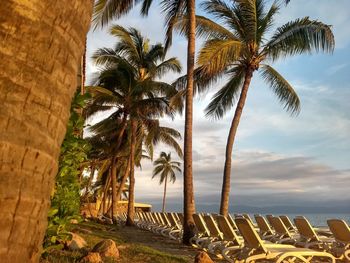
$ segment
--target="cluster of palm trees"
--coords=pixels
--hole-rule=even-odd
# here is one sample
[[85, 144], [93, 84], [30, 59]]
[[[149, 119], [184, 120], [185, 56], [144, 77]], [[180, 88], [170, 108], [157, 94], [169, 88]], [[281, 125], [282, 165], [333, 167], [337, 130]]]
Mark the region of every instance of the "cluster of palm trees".
[[[188, 239], [192, 234], [192, 215], [195, 211], [192, 168], [192, 137], [193, 97], [194, 91], [200, 93], [206, 92], [220, 77], [226, 77], [227, 81], [214, 95], [206, 110], [206, 115], [211, 118], [220, 119], [236, 104], [235, 110], [227, 140], [221, 197], [220, 213], [224, 215], [228, 214], [232, 158], [232, 153], [236, 134], [246, 100], [252, 78], [258, 72], [281, 102], [286, 110], [292, 114], [298, 114], [300, 110], [300, 100], [296, 92], [288, 81], [275, 69], [271, 65], [276, 59], [314, 51], [332, 52], [334, 48], [334, 39], [330, 26], [308, 18], [298, 19], [279, 27], [273, 32], [275, 16], [280, 11], [280, 4], [277, 0], [268, 7], [265, 0], [238, 0], [234, 1], [216, 0], [203, 0], [200, 6], [208, 16], [195, 16], [195, 1], [172, 1], [159, 1], [165, 13], [166, 25], [165, 51], [169, 48], [172, 38], [172, 30], [177, 31], [188, 38], [188, 51], [187, 74], [176, 80], [172, 86], [176, 88], [170, 101], [174, 101], [183, 95], [185, 102], [184, 161], [184, 243], [188, 243]], [[142, 2], [141, 12], [146, 16], [151, 5], [152, 0], [136, 1], [108, 1], [100, 0], [95, 4], [94, 22], [96, 26], [107, 24], [113, 18], [117, 18], [129, 11], [133, 4]], [[202, 37], [205, 41], [198, 54], [196, 65], [194, 64], [195, 46], [196, 35]], [[110, 50], [101, 50], [95, 57], [104, 53], [104, 57], [97, 59], [98, 63], [106, 63], [106, 58], [112, 58], [115, 54]]]
[[[88, 138], [94, 149], [91, 159], [94, 163], [99, 162], [110, 175], [110, 181], [104, 183], [105, 192], [112, 185], [112, 214], [115, 214], [117, 202], [120, 197], [120, 192], [124, 187], [127, 178], [129, 178], [129, 196], [127, 225], [133, 225], [134, 215], [134, 204], [135, 166], [140, 166], [142, 158], [153, 159], [154, 146], [161, 142], [172, 147], [182, 158], [182, 151], [176, 140], [180, 137], [180, 133], [172, 128], [160, 126], [159, 118], [166, 115], [171, 117], [175, 114], [175, 109], [170, 100], [177, 92], [172, 85], [156, 80], [169, 72], [181, 72], [181, 65], [176, 58], [165, 59], [165, 49], [161, 44], [151, 45], [148, 39], [142, 36], [140, 32], [133, 28], [127, 29], [117, 25], [110, 28], [110, 33], [119, 40], [113, 49], [109, 48], [101, 48], [94, 53], [93, 58], [100, 70], [93, 81], [93, 86], [87, 88], [92, 97], [86, 110], [87, 117], [92, 117], [97, 113], [106, 113], [106, 117], [89, 128], [94, 135]], [[117, 174], [120, 179], [119, 190], [117, 194]], [[110, 165], [105, 165], [107, 160]]]
[[[111, 115], [92, 127], [94, 134], [91, 141], [95, 147], [95, 159], [106, 162], [111, 173], [120, 173], [122, 178], [129, 177], [129, 197], [133, 199], [134, 168], [146, 154], [151, 152], [157, 142], [164, 141], [178, 149], [175, 139], [180, 137], [178, 132], [159, 125], [159, 118], [176, 112], [171, 102], [174, 95], [183, 94], [185, 110], [184, 157], [184, 227], [183, 243], [188, 243], [194, 232], [192, 215], [195, 211], [192, 164], [193, 91], [204, 92], [222, 76], [226, 76], [228, 80], [215, 95], [207, 110], [207, 115], [219, 119], [237, 103], [228, 138], [220, 213], [225, 214], [228, 209], [232, 152], [236, 133], [252, 77], [259, 72], [289, 112], [298, 113], [300, 106], [299, 98], [289, 83], [269, 64], [279, 58], [317, 51], [331, 52], [334, 48], [334, 38], [329, 25], [308, 18], [298, 19], [279, 27], [272, 33], [274, 18], [279, 9], [278, 0], [267, 9], [267, 0], [202, 0], [202, 7], [216, 22], [207, 17], [196, 16], [196, 0], [159, 0], [165, 16], [166, 35], [164, 47], [157, 45], [152, 46], [134, 29], [129, 30], [116, 26], [110, 29], [120, 40], [114, 49], [100, 49], [93, 58], [102, 68], [91, 91], [93, 95], [92, 102], [87, 114], [92, 115], [98, 111], [113, 110]], [[2, 259], [6, 262], [38, 261], [39, 249], [45, 230], [45, 222], [50, 194], [57, 168], [59, 146], [62, 141], [69, 114], [69, 100], [74, 94], [78, 61], [83, 49], [94, 0], [76, 0], [72, 6], [68, 0], [54, 1], [48, 0], [34, 8], [35, 4], [18, 0], [10, 0], [0, 7], [1, 23], [6, 26], [0, 28], [0, 36], [5, 44], [0, 52], [3, 58], [0, 62], [0, 83], [3, 96], [0, 126], [2, 132], [0, 138], [0, 224], [4, 233], [0, 241]], [[96, 0], [93, 18], [94, 27], [105, 26], [114, 18], [119, 18], [133, 8], [138, 2], [142, 4], [142, 14], [147, 15], [153, 0]], [[165, 61], [166, 50], [171, 46], [173, 29], [178, 31], [188, 38], [187, 74], [171, 85], [156, 80], [167, 71], [180, 72], [180, 67], [176, 59]], [[195, 52], [196, 36], [205, 38], [205, 43], [199, 53], [195, 64]], [[132, 223], [132, 202], [129, 202], [129, 223]], [[55, 94], [48, 92], [55, 86]], [[112, 185], [117, 183], [111, 175]]]

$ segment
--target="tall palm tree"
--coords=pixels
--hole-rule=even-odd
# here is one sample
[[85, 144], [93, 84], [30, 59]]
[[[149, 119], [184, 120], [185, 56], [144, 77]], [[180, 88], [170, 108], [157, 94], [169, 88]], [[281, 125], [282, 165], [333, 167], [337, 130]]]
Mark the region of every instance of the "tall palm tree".
[[180, 162], [174, 161], [171, 160], [171, 153], [160, 152], [160, 157], [156, 160], [153, 163], [155, 167], [154, 166], [153, 172], [152, 179], [158, 176], [160, 177], [159, 185], [160, 184], [164, 183], [164, 190], [163, 199], [162, 212], [165, 212], [165, 204], [166, 196], [167, 182], [169, 179], [169, 182], [175, 183], [176, 179], [176, 171], [181, 173], [180, 164], [181, 166]]
[[[102, 126], [106, 126], [109, 129], [115, 129], [116, 119], [121, 123], [118, 137], [122, 138], [124, 133], [128, 131], [130, 135], [129, 140], [130, 160], [129, 195], [130, 200], [129, 204], [127, 225], [133, 224], [133, 208], [135, 155], [137, 148], [137, 142], [143, 141], [143, 130], [146, 129], [147, 133], [148, 143], [157, 140], [162, 140], [176, 148], [180, 153], [181, 150], [176, 141], [169, 135], [170, 129], [165, 130], [159, 127], [159, 121], [156, 119], [166, 114], [172, 116], [173, 111], [169, 104], [170, 97], [176, 94], [176, 90], [169, 84], [154, 80], [169, 72], [181, 72], [181, 67], [179, 61], [175, 58], [170, 58], [165, 60], [165, 50], [161, 44], [150, 45], [149, 40], [145, 38], [134, 28], [126, 29], [120, 26], [114, 26], [110, 29], [110, 33], [119, 39], [114, 49], [104, 48], [97, 50], [93, 57], [97, 65], [104, 67], [99, 73], [94, 84], [98, 86], [92, 90], [93, 96], [93, 100], [87, 112], [89, 114], [114, 109], [114, 111], [109, 117], [102, 121]], [[153, 146], [147, 143], [148, 149]], [[173, 132], [172, 136], [180, 136]]]
[[[184, 200], [183, 243], [190, 245], [190, 239], [195, 235], [193, 218], [192, 216], [195, 212], [194, 192], [193, 181], [192, 154], [192, 141], [193, 119], [193, 95], [195, 55], [196, 23], [196, 17], [195, 13], [196, 7], [196, 0], [160, 0], [165, 15], [166, 39], [166, 48], [170, 47], [172, 40], [172, 33], [174, 26], [180, 17], [184, 15], [189, 19], [189, 26], [186, 34], [188, 38], [186, 95], [185, 100], [185, 120], [184, 143]], [[93, 22], [95, 26], [104, 26], [114, 18], [118, 18], [126, 13], [135, 5], [142, 2], [142, 6], [141, 10], [142, 14], [147, 15], [153, 0], [97, 0], [95, 5]]]
[[[204, 17], [197, 17], [197, 32], [208, 38], [199, 54], [198, 63], [199, 67], [196, 69], [197, 85], [202, 85], [201, 92], [222, 76], [227, 76], [228, 80], [213, 97], [206, 109], [207, 116], [219, 119], [223, 117], [226, 112], [231, 109], [238, 97], [238, 101], [227, 140], [220, 210], [220, 214], [227, 215], [228, 211], [230, 186], [232, 153], [236, 133], [245, 103], [248, 90], [254, 73], [259, 72], [284, 106], [286, 110], [292, 114], [297, 114], [300, 110], [300, 101], [294, 89], [282, 75], [269, 64], [280, 58], [315, 51], [333, 52], [335, 42], [330, 26], [315, 20], [311, 20], [307, 17], [290, 22], [276, 29], [271, 36], [270, 31], [273, 27], [274, 17], [280, 9], [278, 4], [274, 3], [266, 11], [266, 0], [239, 0], [228, 2], [221, 0], [205, 0], [202, 5], [205, 11], [216, 18], [222, 25]], [[184, 30], [185, 22], [179, 24], [180, 30]]]
[[0, 40], [1, 44], [0, 55], [0, 94], [1, 99], [0, 116], [0, 221], [1, 228], [0, 243], [0, 256], [2, 262], [38, 262], [41, 252], [41, 244], [45, 233], [51, 193], [57, 171], [60, 146], [63, 141], [70, 110], [70, 102], [76, 89], [77, 66], [84, 47], [84, 41], [90, 22], [93, 1], [77, 0], [73, 6], [69, 0], [55, 1], [31, 1], [9, 0], [2, 3], [0, 7]]

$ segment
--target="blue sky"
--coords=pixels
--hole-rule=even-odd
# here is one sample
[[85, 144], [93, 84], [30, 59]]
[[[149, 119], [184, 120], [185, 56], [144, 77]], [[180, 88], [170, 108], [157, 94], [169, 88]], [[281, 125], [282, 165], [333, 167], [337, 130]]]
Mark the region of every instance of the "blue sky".
[[[274, 67], [293, 85], [301, 100], [301, 113], [296, 117], [292, 117], [285, 111], [269, 88], [256, 74], [251, 85], [234, 148], [234, 161], [232, 169], [232, 205], [261, 206], [313, 206], [317, 204], [331, 206], [332, 202], [347, 203], [350, 199], [350, 80], [350, 2], [346, 0], [331, 1], [327, 0], [315, 0], [311, 1], [293, 0], [287, 7], [282, 7], [276, 21], [276, 26], [297, 18], [307, 16], [331, 25], [335, 36], [336, 47], [333, 55], [325, 54], [302, 55], [275, 62]], [[194, 169], [196, 197], [198, 205], [217, 205], [220, 198], [221, 185], [226, 139], [233, 114], [233, 110], [227, 113], [221, 121], [215, 121], [205, 118], [203, 110], [213, 94], [223, 82], [219, 82], [206, 94], [195, 100], [194, 132]], [[140, 17], [137, 9], [114, 23], [129, 27], [136, 27], [154, 43], [163, 41], [163, 19], [159, 13], [160, 9], [155, 5], [148, 18]], [[147, 201], [158, 207], [161, 201], [162, 189], [156, 180], [151, 180], [152, 163], [145, 161], [142, 170], [137, 172], [136, 183], [136, 201]], [[88, 33], [88, 57], [99, 47], [112, 46], [117, 41], [104, 30]], [[177, 56], [186, 68], [186, 39], [176, 36], [168, 56]], [[170, 206], [182, 202], [182, 175], [179, 174], [175, 184], [169, 186], [168, 198]], [[174, 121], [162, 120], [165, 124], [183, 131], [183, 117], [179, 116]], [[88, 60], [87, 72], [89, 76], [98, 69]], [[164, 80], [171, 82], [175, 79], [176, 75], [167, 75]], [[165, 148], [160, 146], [157, 153]], [[197, 48], [203, 43], [200, 39]]]

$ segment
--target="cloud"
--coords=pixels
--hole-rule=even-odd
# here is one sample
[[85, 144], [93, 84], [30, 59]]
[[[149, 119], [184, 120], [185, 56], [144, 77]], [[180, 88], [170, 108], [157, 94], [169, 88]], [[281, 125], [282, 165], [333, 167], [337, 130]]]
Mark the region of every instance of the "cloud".
[[329, 69], [330, 70], [326, 73], [329, 75], [333, 75], [338, 72], [347, 67], [348, 65], [348, 63], [342, 63], [340, 64], [331, 66]]
[[[339, 170], [319, 162], [315, 159], [303, 156], [287, 156], [270, 152], [258, 151], [240, 151], [234, 158], [232, 170], [231, 195], [232, 205], [263, 206], [299, 206], [304, 207], [318, 202], [328, 204], [332, 202], [348, 200], [350, 196], [348, 189], [350, 182], [350, 170]], [[218, 204], [220, 199], [223, 163], [217, 162], [202, 160], [199, 165], [194, 166], [194, 172], [196, 199], [199, 206], [203, 205]], [[158, 181], [150, 181], [150, 171], [144, 170], [137, 176], [137, 195], [144, 200], [151, 200], [154, 202], [161, 200], [162, 192], [162, 187], [157, 185]], [[178, 174], [178, 181], [173, 185], [169, 185], [169, 191], [168, 202], [171, 203], [181, 200], [182, 194], [182, 178]]]

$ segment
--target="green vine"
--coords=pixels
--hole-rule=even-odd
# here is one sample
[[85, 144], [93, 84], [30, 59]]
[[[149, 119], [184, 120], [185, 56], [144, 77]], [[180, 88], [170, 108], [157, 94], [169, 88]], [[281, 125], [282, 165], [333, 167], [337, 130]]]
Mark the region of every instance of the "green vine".
[[85, 106], [85, 101], [90, 97], [88, 94], [82, 95], [77, 92], [73, 99], [71, 107], [71, 113], [67, 128], [66, 134], [63, 142], [61, 146], [61, 151], [59, 161], [59, 170], [56, 178], [56, 182], [51, 201], [51, 208], [48, 217], [48, 226], [44, 242], [44, 252], [53, 249], [62, 249], [64, 243], [72, 237], [68, 232], [67, 227], [71, 219], [80, 219], [80, 183], [79, 179], [81, 175], [81, 164], [87, 160], [87, 156], [91, 148], [88, 142], [82, 138], [82, 134], [84, 126], [84, 119], [82, 113]]

